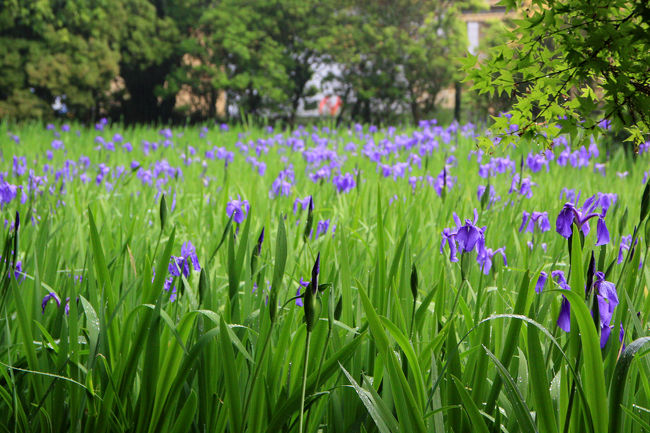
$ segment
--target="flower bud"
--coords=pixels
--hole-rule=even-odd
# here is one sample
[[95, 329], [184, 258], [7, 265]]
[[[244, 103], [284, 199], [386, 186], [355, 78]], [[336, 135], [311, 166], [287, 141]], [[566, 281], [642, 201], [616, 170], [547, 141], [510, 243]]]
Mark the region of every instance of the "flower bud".
[[639, 223], [643, 222], [647, 215], [650, 210], [650, 180], [648, 180], [644, 189], [641, 202]]
[[413, 263], [412, 268], [410, 280], [410, 285], [411, 291], [414, 301], [417, 299], [418, 291], [418, 277], [416, 267]]
[[161, 231], [163, 231], [166, 225], [167, 217], [167, 208], [165, 196], [163, 193], [160, 202], [160, 208], [159, 210], [161, 227]]
[[306, 243], [307, 238], [309, 237], [312, 230], [313, 222], [313, 208], [314, 210], [313, 200], [311, 196], [310, 197], [310, 198], [308, 210], [307, 220], [304, 232], [303, 233], [303, 239]]

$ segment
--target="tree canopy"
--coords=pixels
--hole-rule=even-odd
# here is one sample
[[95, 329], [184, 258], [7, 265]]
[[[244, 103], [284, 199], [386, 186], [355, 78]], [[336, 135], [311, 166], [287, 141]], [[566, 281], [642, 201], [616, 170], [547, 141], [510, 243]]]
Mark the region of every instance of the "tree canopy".
[[[294, 123], [298, 107], [305, 104], [318, 89], [309, 86], [315, 71], [328, 64], [334, 73], [329, 83], [345, 101], [342, 116], [355, 121], [392, 121], [397, 116], [410, 116], [415, 121], [434, 114], [438, 92], [459, 79], [457, 61], [451, 60], [463, 54], [466, 45], [460, 7], [473, 7], [480, 1], [412, 0], [382, 1], [356, 0], [256, 0], [244, 2], [233, 0], [28, 0], [5, 0], [0, 7], [0, 117], [17, 119], [32, 118], [50, 119], [57, 115], [89, 122], [102, 115], [130, 122], [162, 122], [216, 118], [218, 100], [227, 101], [231, 114], [241, 112], [252, 115], [273, 116]], [[185, 106], [177, 100], [182, 93], [192, 95]]]
[[[650, 130], [650, 6], [646, 0], [531, 0], [522, 10], [522, 18], [514, 21], [515, 26], [510, 32], [507, 42], [493, 49], [489, 57], [471, 56], [466, 59], [467, 80], [474, 82], [474, 90], [492, 95], [506, 94], [515, 98], [508, 116], [495, 117], [494, 130], [504, 142], [511, 142], [518, 136], [542, 143], [548, 143], [559, 134], [569, 133], [574, 139], [588, 140], [592, 134], [598, 134], [609, 128], [626, 132], [627, 140], [642, 143]], [[502, 4], [512, 9], [518, 6], [516, 0], [502, 0]], [[484, 145], [492, 145], [490, 139], [484, 138]]]

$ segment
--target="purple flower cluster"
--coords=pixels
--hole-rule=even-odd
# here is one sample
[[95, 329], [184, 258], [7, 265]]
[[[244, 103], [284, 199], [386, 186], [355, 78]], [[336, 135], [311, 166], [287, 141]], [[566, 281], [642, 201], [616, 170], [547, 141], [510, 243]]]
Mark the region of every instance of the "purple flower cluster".
[[519, 174], [520, 173], [515, 173], [512, 179], [509, 191], [509, 195], [515, 192], [527, 198], [532, 198], [533, 194], [532, 187], [537, 185], [536, 183], [532, 182], [530, 178], [526, 177], [522, 179]]
[[[61, 301], [58, 295], [54, 292], [49, 292], [42, 300], [41, 304], [42, 314], [44, 314], [47, 306], [50, 300], [54, 300], [57, 304], [57, 308], [61, 306]], [[66, 315], [69, 315], [69, 311], [70, 307], [69, 302], [71, 298], [67, 297], [65, 302], [65, 306], [64, 311]]]
[[547, 173], [550, 170], [549, 165], [549, 161], [554, 159], [554, 155], [552, 151], [549, 150], [542, 154], [538, 153], [537, 154], [529, 153], [526, 159], [526, 164], [529, 170], [534, 173], [541, 171], [545, 165]]
[[492, 259], [497, 253], [501, 255], [506, 266], [507, 266], [507, 261], [505, 253], [505, 246], [494, 250], [485, 247], [485, 239], [484, 235], [486, 227], [480, 228], [476, 225], [478, 221], [478, 212], [474, 208], [474, 220], [466, 219], [464, 225], [455, 212], [453, 215], [456, 225], [456, 229], [446, 228], [442, 231], [442, 240], [439, 252], [444, 253], [445, 244], [450, 248], [450, 262], [458, 262], [457, 252], [467, 253], [477, 250], [477, 261], [482, 271], [487, 275], [492, 267]]
[[9, 183], [4, 180], [0, 174], [0, 209], [3, 209], [5, 205], [10, 203], [14, 199], [16, 198], [18, 190], [17, 186]]
[[[600, 333], [601, 337], [600, 342], [601, 348], [605, 348], [613, 327], [612, 321], [614, 310], [619, 303], [616, 287], [613, 283], [605, 280], [605, 276], [603, 272], [595, 272], [593, 286], [598, 306], [598, 310], [600, 326]], [[570, 332], [570, 303], [564, 295], [557, 321], [557, 326], [566, 332]], [[551, 273], [557, 284], [561, 289], [570, 291], [571, 289], [567, 282], [564, 272], [557, 269]], [[536, 292], [540, 294], [547, 279], [547, 274], [542, 272], [536, 286]], [[622, 337], [623, 333], [621, 332], [620, 340], [622, 341]]]
[[[599, 193], [587, 199], [584, 203], [582, 207], [578, 209], [575, 204], [579, 198], [579, 193], [575, 201], [566, 202], [556, 219], [556, 232], [568, 239], [572, 233], [572, 225], [574, 222], [580, 231], [586, 236], [590, 233], [590, 228], [588, 221], [594, 217], [598, 217], [597, 230], [597, 238], [596, 245], [604, 245], [609, 242], [610, 236], [604, 219], [609, 208], [616, 200], [616, 195]], [[595, 210], [600, 207], [602, 212], [596, 214]]]
[[181, 275], [186, 278], [189, 278], [190, 274], [190, 263], [195, 271], [200, 271], [201, 267], [197, 256], [195, 248], [189, 240], [181, 246], [181, 256], [171, 256], [168, 268], [168, 276], [165, 281], [164, 290], [170, 293], [170, 301], [173, 302], [176, 300], [176, 287], [173, 283], [175, 277], [180, 277]]
[[516, 169], [516, 164], [513, 160], [508, 157], [501, 158], [499, 157], [493, 157], [488, 163], [479, 165], [478, 175], [483, 178], [494, 177], [498, 174], [502, 174], [509, 171], [514, 172]]
[[241, 200], [239, 194], [237, 199], [231, 199], [227, 204], [226, 208], [226, 212], [227, 216], [232, 218], [236, 223], [240, 224], [244, 221], [247, 216], [250, 209], [249, 202], [246, 200]]
[[[496, 202], [501, 200], [501, 197], [497, 195], [496, 191], [493, 185], [489, 185], [489, 192], [487, 206], [488, 209], [492, 207]], [[482, 200], [487, 188], [485, 185], [478, 185], [477, 190], [477, 200], [480, 201]]]
[[346, 193], [352, 190], [356, 185], [355, 179], [351, 173], [345, 173], [344, 175], [340, 175], [334, 176], [332, 181], [336, 188], [339, 193]]
[[519, 229], [519, 233], [525, 230], [528, 232], [533, 233], [536, 224], [541, 232], [545, 232], [550, 230], [550, 223], [548, 219], [548, 212], [534, 212], [530, 213], [524, 210], [523, 214], [522, 223]]
[[279, 195], [290, 196], [292, 187], [295, 180], [295, 176], [292, 165], [290, 165], [280, 172], [272, 184], [271, 189], [269, 192], [269, 197], [274, 198]]

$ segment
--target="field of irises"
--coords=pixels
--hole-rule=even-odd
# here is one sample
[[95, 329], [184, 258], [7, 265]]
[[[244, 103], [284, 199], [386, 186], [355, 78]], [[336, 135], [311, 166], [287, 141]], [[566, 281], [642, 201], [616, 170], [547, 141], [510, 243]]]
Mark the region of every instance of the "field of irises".
[[647, 323], [650, 313], [648, 253], [650, 193], [646, 186], [650, 169], [647, 143], [633, 156], [613, 146], [573, 146], [570, 138], [555, 139], [551, 148], [539, 151], [524, 143], [518, 148], [478, 150], [475, 137], [486, 132], [472, 124], [441, 127], [434, 121], [421, 122], [417, 129], [355, 125], [350, 128], [300, 127], [292, 131], [217, 125], [171, 129], [139, 127], [131, 130], [102, 120], [94, 126], [0, 124], [0, 195], [4, 237], [0, 265], [0, 423], [2, 431], [169, 432], [583, 432], [650, 431], [650, 340]]

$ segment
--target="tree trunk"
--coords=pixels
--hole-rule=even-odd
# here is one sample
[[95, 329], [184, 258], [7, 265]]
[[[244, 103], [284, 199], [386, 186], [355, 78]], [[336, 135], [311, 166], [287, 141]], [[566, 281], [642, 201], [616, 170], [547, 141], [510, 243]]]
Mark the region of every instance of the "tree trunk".
[[461, 121], [461, 97], [462, 85], [459, 81], [455, 81], [455, 93], [454, 116], [454, 120], [456, 120], [459, 124]]

